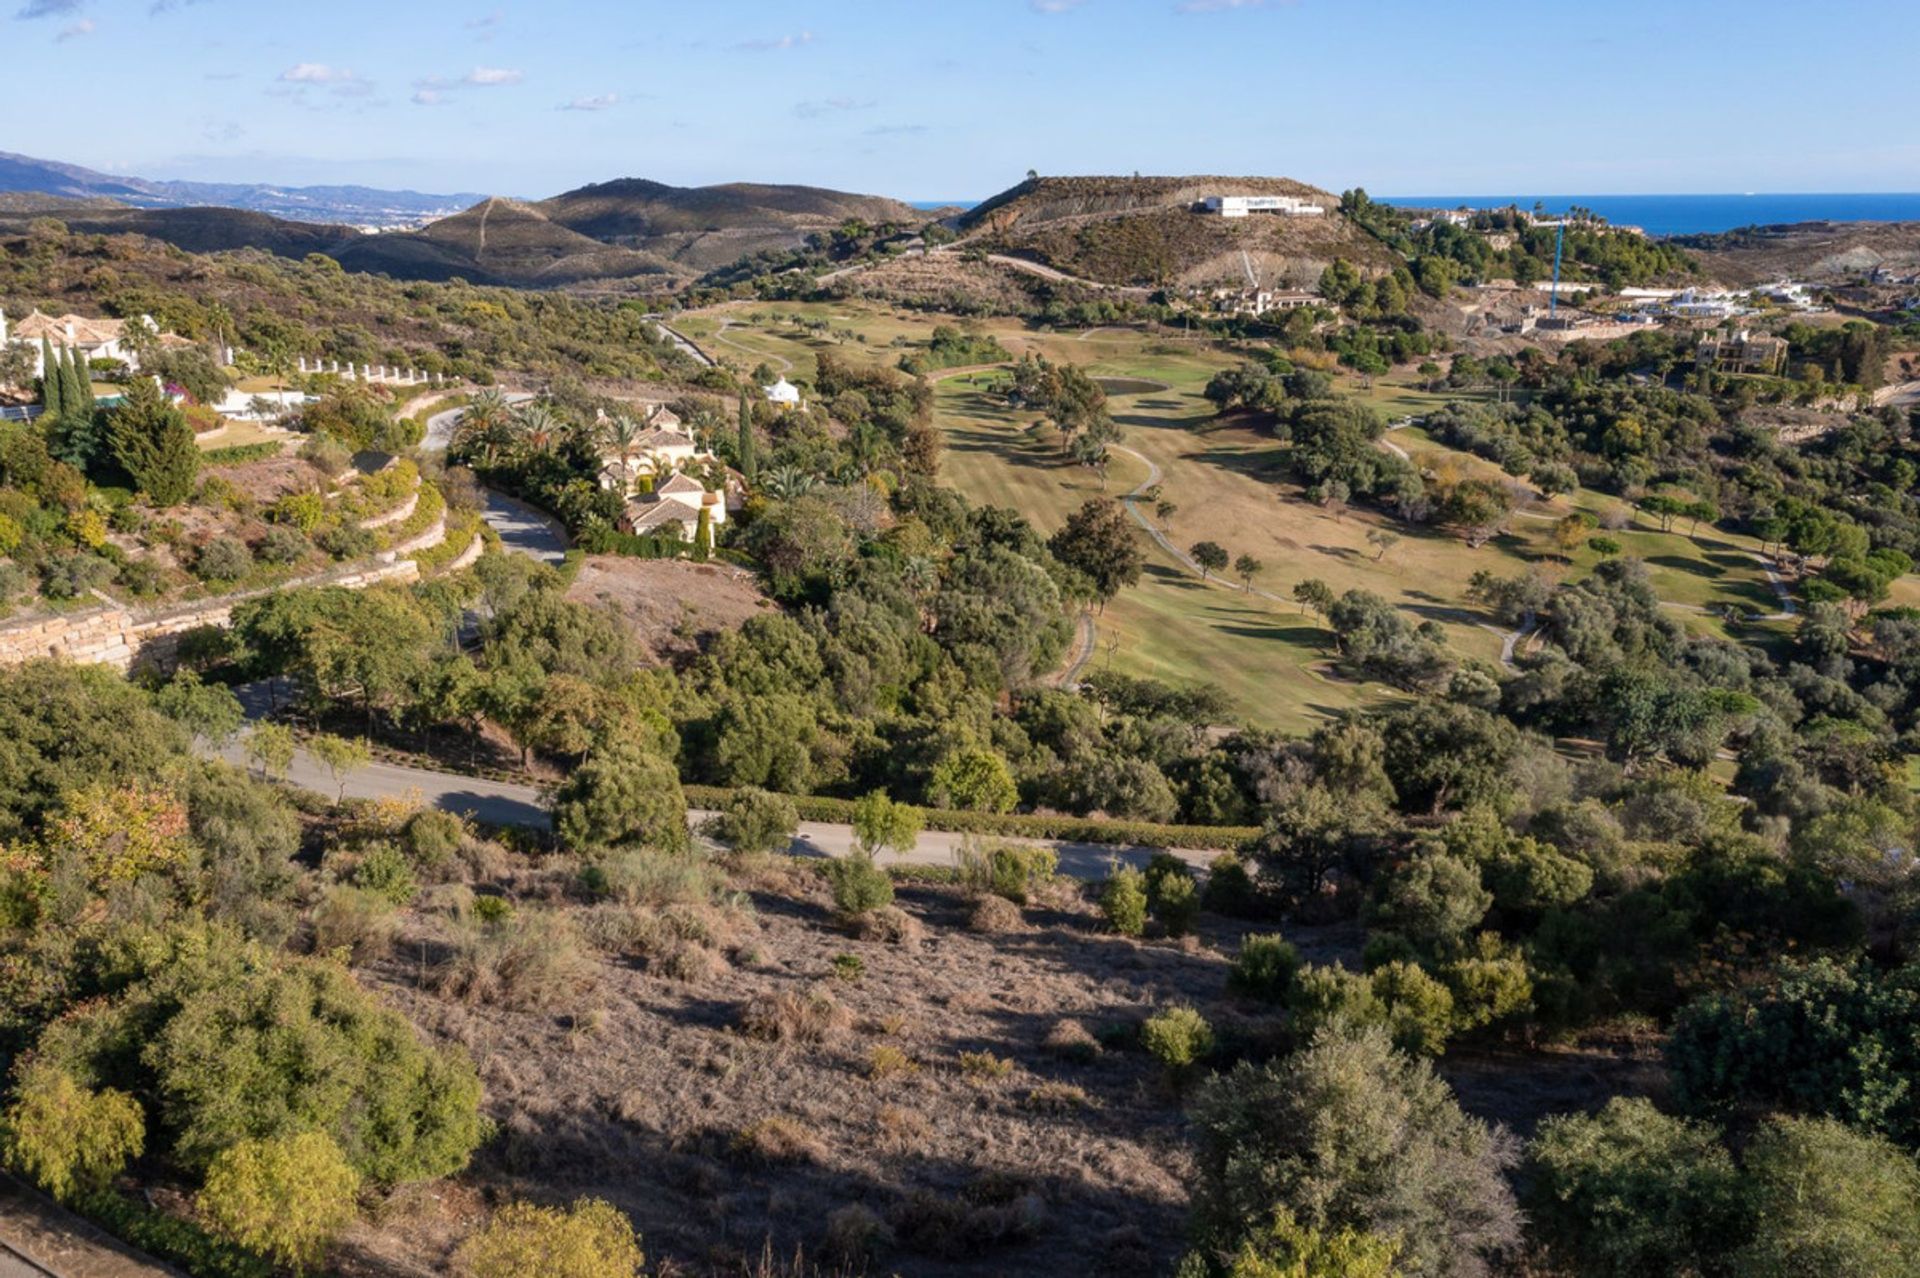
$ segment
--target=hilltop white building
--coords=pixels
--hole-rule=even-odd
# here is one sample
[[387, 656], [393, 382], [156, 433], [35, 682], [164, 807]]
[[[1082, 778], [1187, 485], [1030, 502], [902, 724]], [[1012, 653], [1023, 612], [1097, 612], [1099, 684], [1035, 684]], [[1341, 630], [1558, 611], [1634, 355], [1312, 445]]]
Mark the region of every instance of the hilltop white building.
[[1201, 203], [1205, 211], [1227, 218], [1243, 218], [1257, 212], [1276, 214], [1282, 216], [1321, 216], [1326, 212], [1322, 207], [1308, 200], [1291, 196], [1267, 195], [1242, 195], [1236, 196], [1218, 195], [1204, 198]]
[[773, 385], [763, 388], [768, 402], [782, 408], [796, 408], [804, 406], [800, 390], [782, 376]]

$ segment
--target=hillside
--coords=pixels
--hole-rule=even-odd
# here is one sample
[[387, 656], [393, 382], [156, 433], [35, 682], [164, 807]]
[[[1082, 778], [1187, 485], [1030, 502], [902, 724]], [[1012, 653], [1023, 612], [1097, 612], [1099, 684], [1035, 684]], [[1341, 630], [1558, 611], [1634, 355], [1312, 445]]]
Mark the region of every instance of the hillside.
[[919, 224], [927, 216], [899, 201], [805, 186], [743, 183], [686, 188], [630, 177], [583, 187], [544, 200], [533, 206], [555, 224], [601, 242], [651, 253], [697, 272], [728, 264], [749, 253], [800, 246], [810, 234], [835, 228], [850, 220]]
[[[1308, 283], [1336, 256], [1377, 268], [1392, 264], [1391, 253], [1334, 211], [1338, 198], [1327, 192], [1287, 178], [1183, 177], [1042, 177], [1028, 180], [979, 205], [959, 219], [959, 227], [994, 249], [1039, 261], [1069, 274], [1110, 284], [1153, 286], [1244, 282], [1249, 261], [1264, 283]], [[1193, 211], [1200, 200], [1219, 193], [1289, 195], [1309, 200], [1330, 211], [1321, 218], [1293, 218], [1261, 215], [1227, 220]]]
[[333, 254], [349, 270], [379, 272], [407, 278], [445, 280], [458, 276], [472, 281], [528, 287], [556, 287], [589, 282], [646, 279], [665, 280], [673, 274], [672, 266], [653, 255], [591, 239], [549, 219], [539, 206], [492, 197], [459, 214], [432, 223], [419, 231], [360, 237], [339, 246]]
[[431, 194], [408, 190], [385, 190], [354, 185], [294, 187], [257, 183], [218, 183], [154, 180], [105, 174], [85, 167], [0, 151], [0, 192], [32, 192], [78, 199], [105, 198], [144, 208], [171, 208], [209, 205], [242, 209], [297, 221], [382, 226], [406, 225], [459, 208], [483, 197], [476, 194]]
[[1920, 223], [1837, 222], [1810, 222], [1742, 228], [1721, 234], [1678, 237], [1675, 241], [1698, 256], [1709, 276], [1730, 285], [1764, 284], [1785, 277], [1822, 282], [1841, 282], [1883, 267], [1900, 275], [1920, 271]]
[[361, 238], [361, 232], [350, 226], [291, 221], [256, 212], [224, 207], [163, 208], [155, 209], [115, 207], [102, 202], [25, 196], [16, 204], [0, 204], [0, 231], [18, 233], [36, 218], [53, 217], [65, 223], [70, 231], [83, 234], [140, 234], [190, 252], [215, 252], [256, 247], [283, 257], [302, 257], [311, 252], [332, 253], [339, 244]]

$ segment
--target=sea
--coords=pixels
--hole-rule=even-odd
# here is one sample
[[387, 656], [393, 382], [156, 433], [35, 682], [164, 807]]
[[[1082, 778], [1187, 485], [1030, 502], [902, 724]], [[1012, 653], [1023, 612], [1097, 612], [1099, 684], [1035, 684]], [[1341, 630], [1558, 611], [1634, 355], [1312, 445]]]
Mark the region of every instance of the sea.
[[[1920, 193], [1748, 193], [1744, 194], [1650, 195], [1523, 195], [1375, 196], [1383, 202], [1421, 208], [1487, 208], [1513, 205], [1530, 210], [1539, 201], [1550, 214], [1577, 205], [1594, 211], [1611, 223], [1636, 226], [1653, 235], [1675, 235], [1719, 232], [1746, 226], [1815, 221], [1920, 221]], [[914, 208], [957, 207], [970, 208], [979, 201], [970, 199], [910, 201]]]
[[1538, 201], [1552, 214], [1576, 205], [1590, 209], [1613, 224], [1637, 226], [1651, 235], [1676, 235], [1720, 232], [1747, 226], [1817, 221], [1920, 221], [1920, 193], [1748, 193], [1744, 194], [1596, 195], [1376, 196], [1385, 203], [1426, 208], [1491, 208], [1512, 205], [1531, 210]]

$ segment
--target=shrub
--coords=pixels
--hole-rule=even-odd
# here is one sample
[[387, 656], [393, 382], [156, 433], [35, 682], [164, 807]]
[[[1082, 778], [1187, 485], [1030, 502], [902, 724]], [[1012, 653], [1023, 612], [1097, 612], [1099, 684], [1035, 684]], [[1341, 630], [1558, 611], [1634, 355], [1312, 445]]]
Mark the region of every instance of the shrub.
[[312, 435], [302, 444], [298, 455], [322, 473], [333, 478], [343, 473], [351, 463], [352, 453], [348, 446], [326, 432], [319, 432]]
[[923, 939], [924, 930], [918, 920], [896, 906], [889, 905], [868, 912], [857, 917], [854, 924], [854, 932], [860, 939], [904, 946], [910, 948], [917, 947]]
[[196, 576], [208, 581], [231, 582], [245, 577], [253, 568], [253, 556], [246, 544], [235, 537], [220, 535], [212, 538], [200, 546], [195, 555], [193, 570]]
[[1546, 1118], [1529, 1148], [1531, 1173], [1526, 1204], [1535, 1229], [1553, 1258], [1586, 1274], [1612, 1278], [1696, 1272], [1731, 1251], [1742, 1233], [1738, 1174], [1713, 1128], [1664, 1115], [1645, 1099], [1615, 1097], [1596, 1115], [1568, 1114]]
[[1182, 1004], [1171, 1007], [1148, 1018], [1141, 1026], [1141, 1043], [1148, 1053], [1174, 1073], [1181, 1073], [1211, 1053], [1214, 1046], [1214, 1031], [1204, 1017], [1193, 1007]]
[[626, 1215], [602, 1200], [582, 1198], [565, 1211], [522, 1203], [510, 1204], [494, 1214], [486, 1226], [463, 1243], [455, 1255], [456, 1268], [468, 1278], [521, 1278], [538, 1273], [543, 1278], [638, 1278], [645, 1263], [640, 1240]]
[[1052, 881], [1058, 869], [1058, 855], [1049, 848], [1009, 842], [985, 843], [968, 837], [957, 853], [959, 881], [970, 890], [979, 893], [991, 893], [1019, 905], [1026, 905], [1034, 891]]
[[885, 872], [878, 868], [870, 853], [856, 852], [845, 857], [830, 859], [823, 868], [831, 888], [835, 907], [843, 918], [853, 918], [891, 904], [894, 894], [891, 880]]
[[4, 1138], [5, 1162], [61, 1202], [105, 1190], [128, 1161], [141, 1155], [145, 1146], [145, 1119], [139, 1103], [126, 1093], [109, 1088], [93, 1092], [81, 1087], [65, 1071], [45, 1066], [30, 1069], [17, 1088], [17, 1097], [0, 1131]]
[[1102, 888], [1100, 906], [1109, 926], [1122, 935], [1137, 936], [1144, 932], [1148, 905], [1144, 876], [1139, 871], [1129, 868], [1117, 867], [1111, 871]]
[[470, 923], [456, 930], [449, 955], [434, 969], [431, 979], [436, 990], [464, 1001], [513, 1007], [553, 1007], [577, 995], [591, 980], [591, 964], [574, 925], [564, 915], [551, 911], [529, 911], [503, 923]]
[[351, 560], [371, 556], [379, 547], [379, 539], [375, 532], [351, 522], [345, 522], [326, 527], [314, 536], [314, 540], [319, 547], [337, 560]]
[[818, 990], [803, 993], [790, 990], [757, 995], [744, 1006], [740, 1018], [741, 1030], [749, 1036], [775, 1042], [802, 1043], [819, 1043], [843, 1030], [848, 1022], [848, 1015], [828, 993]]
[[1440, 970], [1454, 1000], [1456, 1029], [1462, 1032], [1471, 1031], [1524, 1015], [1532, 1008], [1533, 990], [1531, 977], [1524, 959], [1517, 955], [1500, 953], [1497, 946], [1485, 944], [1490, 938], [1483, 935], [1480, 952], [1454, 960]]
[[830, 962], [835, 978], [850, 983], [858, 982], [865, 974], [865, 963], [858, 955], [847, 953], [833, 955]]
[[284, 525], [273, 525], [268, 528], [261, 538], [257, 550], [258, 559], [272, 565], [286, 565], [296, 562], [306, 555], [310, 547], [307, 537], [297, 528]]
[[502, 924], [513, 918], [515, 911], [513, 903], [505, 897], [488, 895], [475, 897], [470, 907], [473, 919], [484, 925], [493, 925]]
[[337, 1145], [324, 1133], [308, 1131], [277, 1139], [242, 1141], [215, 1156], [197, 1200], [199, 1208], [221, 1232], [242, 1246], [299, 1271], [319, 1262], [334, 1239], [355, 1218], [360, 1177]]
[[825, 1256], [834, 1263], [863, 1271], [874, 1255], [893, 1241], [893, 1232], [877, 1214], [862, 1204], [849, 1204], [833, 1210], [828, 1216], [824, 1244]]
[[690, 855], [669, 853], [650, 849], [632, 848], [600, 855], [581, 870], [581, 884], [591, 896], [617, 899], [629, 904], [659, 906], [709, 902], [721, 881], [713, 866]]
[[1262, 910], [1259, 891], [1244, 861], [1235, 853], [1222, 853], [1211, 862], [1201, 902], [1208, 911], [1230, 917], [1245, 918], [1258, 917]]
[[379, 892], [353, 886], [337, 885], [325, 891], [313, 914], [316, 952], [323, 955], [344, 950], [350, 962], [357, 965], [376, 960], [387, 953], [398, 925], [397, 911], [390, 898]]
[[873, 1048], [869, 1055], [866, 1072], [869, 1078], [879, 1080], [918, 1073], [919, 1066], [900, 1048], [885, 1043]]
[[1327, 1234], [1345, 1230], [1399, 1239], [1401, 1268], [1409, 1274], [1465, 1275], [1485, 1272], [1485, 1256], [1518, 1242], [1520, 1219], [1503, 1174], [1514, 1158], [1504, 1137], [1464, 1113], [1429, 1065], [1394, 1050], [1384, 1029], [1328, 1031], [1291, 1057], [1257, 1066], [1245, 1062], [1205, 1083], [1192, 1110], [1198, 1145], [1193, 1191], [1195, 1233], [1202, 1246], [1225, 1256], [1269, 1237], [1278, 1211], [1286, 1211], [1300, 1226]]
[[946, 754], [933, 768], [928, 785], [929, 800], [939, 807], [998, 813], [1009, 811], [1018, 799], [1018, 790], [1013, 774], [1006, 761], [998, 752], [988, 747], [960, 747]]
[[479, 1082], [464, 1052], [430, 1050], [405, 1018], [385, 1008], [336, 964], [284, 956], [207, 931], [143, 948], [123, 994], [110, 1002], [96, 1001], [41, 1033], [38, 1057], [82, 1077], [123, 1078], [137, 1095], [150, 1098], [154, 1133], [165, 1133], [170, 1147], [159, 1150], [189, 1172], [205, 1168], [216, 1154], [245, 1139], [271, 1140], [310, 1130], [330, 1135], [361, 1174], [385, 1184], [440, 1177], [461, 1169], [483, 1135]]
[[553, 827], [564, 843], [577, 849], [637, 847], [676, 852], [688, 847], [685, 798], [673, 763], [633, 741], [621, 741], [595, 752], [588, 761], [572, 771], [553, 796]]
[[924, 822], [921, 812], [913, 806], [894, 801], [882, 790], [875, 790], [854, 802], [850, 819], [859, 847], [871, 855], [887, 850], [903, 854], [913, 850]]
[[741, 787], [733, 792], [718, 816], [711, 824], [710, 833], [735, 853], [749, 855], [786, 851], [798, 827], [800, 818], [791, 798], [754, 787]]
[[1374, 995], [1384, 1009], [1386, 1023], [1396, 1047], [1413, 1054], [1437, 1056], [1443, 1051], [1454, 1022], [1455, 1010], [1451, 991], [1416, 964], [1395, 960], [1376, 969], [1369, 976]]
[[1913, 1207], [1920, 1194], [1920, 1172], [1911, 1158], [1883, 1138], [1851, 1130], [1832, 1120], [1777, 1117], [1764, 1123], [1744, 1153], [1744, 1167], [1756, 1223], [1751, 1242], [1736, 1254], [1729, 1271], [1754, 1278], [1797, 1278], [1801, 1275], [1857, 1275], [1861, 1278], [1900, 1278], [1920, 1271], [1920, 1224]]
[[437, 874], [445, 870], [459, 853], [466, 836], [466, 825], [454, 814], [431, 808], [422, 808], [410, 816], [401, 829], [402, 844], [413, 865], [432, 874]]
[[418, 892], [418, 884], [408, 860], [396, 845], [380, 841], [367, 849], [352, 876], [355, 886], [371, 892], [400, 907], [410, 904]]
[[1317, 965], [1308, 964], [1297, 971], [1286, 998], [1296, 1038], [1303, 1042], [1313, 1039], [1324, 1027], [1342, 1025], [1353, 1028], [1377, 1024], [1383, 1019], [1383, 1011], [1368, 979], [1337, 964]]
[[972, 1081], [979, 1083], [1002, 1082], [1012, 1074], [1015, 1065], [1011, 1059], [999, 1057], [988, 1051], [964, 1051], [958, 1054], [957, 1063], [962, 1075]]
[[1278, 933], [1243, 935], [1240, 949], [1229, 970], [1227, 985], [1232, 992], [1269, 1002], [1279, 1002], [1284, 999], [1301, 964], [1298, 950]]
[[989, 934], [1014, 932], [1025, 930], [1025, 919], [1019, 906], [1001, 896], [989, 895], [977, 899], [973, 904], [969, 913], [968, 925], [971, 931]]
[[1160, 890], [1153, 904], [1154, 914], [1170, 936], [1182, 936], [1191, 931], [1199, 911], [1199, 892], [1192, 878], [1184, 877], [1170, 877], [1160, 880]]

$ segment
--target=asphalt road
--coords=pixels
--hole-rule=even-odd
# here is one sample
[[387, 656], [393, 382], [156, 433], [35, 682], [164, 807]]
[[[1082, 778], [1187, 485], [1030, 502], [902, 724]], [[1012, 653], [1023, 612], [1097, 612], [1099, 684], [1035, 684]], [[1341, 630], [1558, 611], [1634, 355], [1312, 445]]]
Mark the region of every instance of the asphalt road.
[[[345, 775], [344, 796], [351, 799], [411, 799], [488, 824], [546, 829], [550, 818], [538, 787], [376, 762]], [[1102, 878], [1113, 860], [1141, 867], [1156, 850], [1151, 848], [1037, 839], [1024, 841], [1051, 847], [1059, 857], [1061, 873], [1080, 878]], [[843, 857], [854, 851], [854, 835], [850, 825], [803, 821], [789, 850], [793, 855]], [[882, 855], [881, 864], [952, 865], [967, 836], [953, 832], [926, 831], [910, 853]], [[340, 781], [304, 749], [298, 750], [286, 780], [297, 787], [331, 796], [342, 794]], [[1176, 854], [1198, 868], [1204, 868], [1216, 853], [1176, 850]], [[243, 747], [236, 742], [222, 750], [222, 757], [239, 767], [248, 766]], [[698, 810], [689, 811], [689, 824], [696, 829], [714, 814]], [[260, 705], [258, 696], [242, 698], [252, 712]]]

